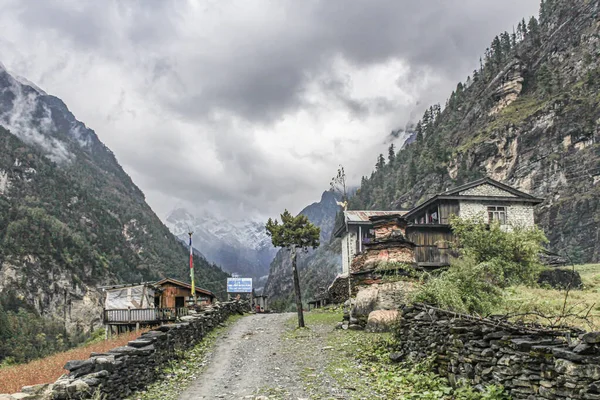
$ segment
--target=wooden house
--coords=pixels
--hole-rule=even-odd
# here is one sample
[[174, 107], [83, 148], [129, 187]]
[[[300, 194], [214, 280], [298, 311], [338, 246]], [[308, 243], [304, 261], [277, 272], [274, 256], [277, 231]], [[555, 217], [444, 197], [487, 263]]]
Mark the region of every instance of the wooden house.
[[[188, 306], [193, 298], [192, 295], [191, 285], [171, 278], [166, 278], [155, 283], [162, 289], [160, 296], [157, 297], [157, 302], [156, 306], [162, 308], [178, 308]], [[197, 305], [205, 305], [212, 304], [216, 296], [209, 290], [195, 287]]]
[[[414, 244], [414, 264], [424, 268], [434, 268], [449, 265], [450, 258], [456, 255], [450, 245], [455, 240], [450, 225], [450, 219], [453, 215], [463, 218], [473, 218], [478, 217], [488, 222], [498, 221], [506, 230], [515, 226], [534, 227], [534, 207], [544, 201], [490, 178], [483, 178], [438, 194], [409, 211], [344, 211], [345, 223], [334, 234], [342, 239], [343, 273], [361, 271], [362, 266], [352, 267], [353, 260], [362, 255], [367, 248], [377, 249], [368, 245], [378, 237], [388, 235], [392, 229], [401, 231], [407, 242], [404, 248], [411, 247], [407, 244]], [[362, 265], [365, 256], [358, 258]], [[384, 244], [380, 243], [377, 248], [381, 248]]]
[[483, 178], [436, 195], [420, 205], [414, 208], [404, 215], [407, 222], [406, 232], [408, 239], [416, 244], [415, 253], [415, 258], [418, 265], [424, 267], [436, 267], [449, 265], [450, 257], [455, 256], [451, 246], [454, 240], [454, 236], [450, 226], [450, 220], [453, 215], [462, 218], [480, 218], [484, 221], [490, 223], [497, 221], [506, 229], [511, 229], [516, 226], [531, 227], [535, 225], [534, 216], [534, 207], [544, 201], [540, 199], [490, 178]]
[[[191, 285], [171, 278], [166, 278], [157, 282], [146, 282], [131, 284], [116, 285], [100, 287], [104, 295], [103, 320], [109, 336], [114, 329], [118, 332], [130, 330], [134, 327], [157, 325], [167, 322], [174, 321], [179, 317], [188, 315], [188, 307], [193, 306], [193, 298], [191, 294]], [[196, 287], [196, 295], [197, 305], [208, 305], [214, 302], [215, 296], [212, 292]]]

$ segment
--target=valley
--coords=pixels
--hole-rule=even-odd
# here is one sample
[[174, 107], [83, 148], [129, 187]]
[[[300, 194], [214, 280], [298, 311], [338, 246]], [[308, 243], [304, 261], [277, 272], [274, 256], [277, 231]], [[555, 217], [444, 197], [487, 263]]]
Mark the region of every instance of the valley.
[[[0, 400], [255, 399], [593, 400], [600, 396], [600, 0], [540, 0], [472, 2], [447, 1], [434, 6], [408, 1], [368, 3], [311, 2], [197, 5], [175, 2], [156, 5], [111, 3], [99, 8], [8, 2], [0, 22], [7, 34], [0, 34], [0, 95], [0, 378], [14, 380]], [[252, 288], [228, 286], [231, 278], [252, 278]]]

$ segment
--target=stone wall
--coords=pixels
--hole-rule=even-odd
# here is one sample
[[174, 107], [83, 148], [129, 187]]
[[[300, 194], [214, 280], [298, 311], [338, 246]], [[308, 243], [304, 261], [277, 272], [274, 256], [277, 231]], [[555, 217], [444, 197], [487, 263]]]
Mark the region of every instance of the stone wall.
[[194, 347], [210, 331], [233, 314], [242, 314], [250, 308], [246, 301], [233, 301], [216, 304], [197, 314], [182, 317], [182, 322], [173, 324], [164, 325], [143, 334], [137, 339], [129, 342], [127, 346], [115, 348], [105, 353], [93, 353], [89, 359], [81, 361], [70, 361], [65, 366], [70, 374], [64, 375], [53, 384], [22, 388], [23, 392], [12, 396], [0, 395], [0, 399], [57, 400], [67, 399], [71, 400], [88, 399], [98, 390], [105, 395], [106, 400], [123, 399], [135, 392], [141, 390], [159, 378], [161, 369], [167, 362], [178, 358], [178, 353]]
[[342, 248], [341, 246], [342, 254], [342, 273], [348, 273], [350, 266], [351, 262], [356, 254], [358, 236], [357, 227], [355, 226], [351, 226], [349, 232], [343, 236], [342, 241]]
[[507, 226], [514, 226], [531, 227], [535, 225], [534, 218], [534, 206], [531, 204], [505, 203], [501, 202], [485, 204], [477, 201], [469, 201], [461, 200], [459, 203], [459, 216], [466, 219], [473, 218], [484, 218], [482, 219], [487, 222], [488, 218], [487, 206], [506, 206], [506, 218]]
[[516, 197], [515, 195], [507, 191], [501, 189], [495, 186], [488, 184], [483, 184], [466, 190], [459, 193], [459, 195], [464, 196], [485, 196], [506, 197]]
[[407, 357], [414, 360], [434, 354], [438, 372], [454, 383], [463, 379], [474, 385], [501, 384], [514, 399], [582, 399], [589, 400], [600, 399], [600, 332], [583, 334], [575, 330], [559, 332], [503, 322], [499, 320], [474, 318], [421, 305], [413, 305], [403, 309], [399, 327], [400, 351], [394, 358]]
[[411, 265], [415, 263], [414, 244], [403, 241], [389, 242], [373, 245], [368, 245], [364, 251], [353, 259], [350, 268], [352, 274], [372, 270], [385, 263], [403, 263]]

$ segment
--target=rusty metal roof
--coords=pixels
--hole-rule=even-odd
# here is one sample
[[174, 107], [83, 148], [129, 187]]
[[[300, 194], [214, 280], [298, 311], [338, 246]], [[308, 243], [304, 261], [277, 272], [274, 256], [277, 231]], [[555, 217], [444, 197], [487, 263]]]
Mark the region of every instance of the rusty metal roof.
[[402, 216], [409, 212], [405, 210], [396, 210], [394, 211], [345, 211], [345, 215], [347, 223], [372, 223], [368, 218], [375, 216]]

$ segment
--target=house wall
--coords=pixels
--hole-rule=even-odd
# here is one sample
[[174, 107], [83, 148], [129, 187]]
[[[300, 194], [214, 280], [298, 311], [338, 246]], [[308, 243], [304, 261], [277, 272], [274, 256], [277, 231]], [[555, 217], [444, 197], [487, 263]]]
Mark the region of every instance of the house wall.
[[342, 264], [343, 273], [348, 273], [350, 268], [351, 261], [355, 257], [356, 253], [357, 244], [358, 236], [358, 226], [349, 225], [349, 231], [342, 238], [341, 244], [342, 248]]
[[161, 296], [161, 308], [171, 308], [176, 306], [176, 297], [185, 297], [185, 304], [187, 307], [187, 300], [191, 294], [191, 289], [184, 288], [171, 284], [163, 285], [164, 290]]
[[487, 184], [483, 184], [467, 190], [460, 192], [459, 195], [470, 196], [487, 196], [508, 197], [518, 197], [513, 194], [491, 185]]
[[488, 206], [506, 206], [506, 221], [508, 226], [517, 226], [530, 227], [534, 226], [534, 206], [531, 204], [508, 203], [499, 201], [500, 202], [495, 202], [483, 203], [475, 201], [467, 201], [461, 200], [459, 203], [459, 216], [464, 219], [473, 218], [483, 218], [486, 222], [488, 217], [487, 210]]

